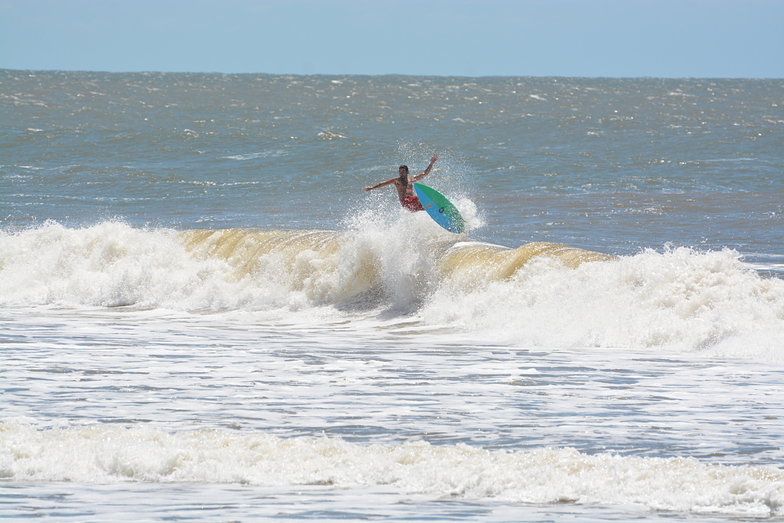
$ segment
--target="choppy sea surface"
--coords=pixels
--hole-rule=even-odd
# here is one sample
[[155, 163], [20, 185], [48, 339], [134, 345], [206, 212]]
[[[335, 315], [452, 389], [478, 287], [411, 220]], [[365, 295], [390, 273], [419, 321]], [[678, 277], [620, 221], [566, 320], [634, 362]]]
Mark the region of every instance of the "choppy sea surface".
[[[55, 521], [449, 520], [454, 521], [783, 521], [784, 506], [784, 80], [509, 78], [378, 76], [310, 76], [0, 71], [0, 516], [23, 520], [43, 517]], [[442, 229], [425, 214], [402, 210], [391, 187], [365, 192], [362, 188], [395, 176], [400, 163], [420, 173], [435, 152], [440, 158], [424, 182], [446, 194], [460, 209], [469, 226], [460, 236]]]

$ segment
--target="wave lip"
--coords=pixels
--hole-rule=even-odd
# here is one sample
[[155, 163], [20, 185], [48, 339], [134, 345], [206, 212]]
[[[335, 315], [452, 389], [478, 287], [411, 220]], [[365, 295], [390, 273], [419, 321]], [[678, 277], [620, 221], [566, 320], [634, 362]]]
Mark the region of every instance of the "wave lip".
[[784, 507], [784, 472], [773, 467], [707, 464], [691, 458], [639, 458], [608, 454], [587, 455], [570, 448], [548, 448], [514, 452], [485, 450], [461, 444], [436, 447], [420, 441], [389, 447], [375, 445], [363, 446], [332, 438], [282, 438], [262, 433], [245, 434], [212, 430], [170, 433], [149, 427], [128, 428], [95, 426], [40, 430], [28, 425], [5, 423], [0, 424], [0, 476], [11, 481], [69, 481], [85, 483], [112, 483], [126, 481], [162, 483], [179, 482], [233, 483], [263, 486], [329, 485], [336, 488], [390, 487], [404, 494], [416, 493], [459, 499], [541, 504], [560, 503], [622, 505], [643, 505], [651, 510], [755, 516], [779, 515]]
[[557, 260], [565, 266], [573, 269], [586, 262], [613, 260], [613, 256], [550, 242], [532, 242], [515, 249], [511, 249], [495, 245], [467, 242], [454, 245], [439, 261], [442, 271], [454, 277], [461, 273], [469, 273], [471, 278], [481, 275], [483, 280], [487, 281], [508, 279], [529, 262], [539, 257], [546, 257]]

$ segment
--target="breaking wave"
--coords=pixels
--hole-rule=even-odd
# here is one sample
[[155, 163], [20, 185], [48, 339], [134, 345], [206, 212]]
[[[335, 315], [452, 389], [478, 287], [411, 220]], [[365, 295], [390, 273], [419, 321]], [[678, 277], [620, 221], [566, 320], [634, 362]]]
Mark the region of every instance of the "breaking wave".
[[648, 250], [632, 256], [615, 257], [558, 244], [535, 242], [512, 248], [476, 242], [433, 228], [425, 216], [410, 215], [393, 225], [369, 224], [347, 231], [186, 230], [139, 229], [120, 222], [107, 222], [77, 230], [53, 223], [14, 233], [0, 233], [0, 305], [7, 307], [41, 306], [162, 308], [194, 312], [279, 310], [292, 312], [317, 307], [364, 315], [385, 311], [416, 315], [426, 323], [451, 327], [500, 343], [523, 343], [534, 346], [669, 347], [784, 360], [784, 280], [766, 278], [745, 266], [735, 250], [700, 252], [687, 248]]

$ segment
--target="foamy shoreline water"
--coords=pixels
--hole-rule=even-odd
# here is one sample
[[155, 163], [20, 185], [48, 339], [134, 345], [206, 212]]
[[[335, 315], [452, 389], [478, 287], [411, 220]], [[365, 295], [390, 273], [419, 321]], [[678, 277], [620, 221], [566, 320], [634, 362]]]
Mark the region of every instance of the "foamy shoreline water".
[[706, 465], [694, 459], [631, 458], [608, 454], [584, 455], [572, 449], [546, 449], [524, 452], [486, 451], [465, 445], [434, 447], [422, 441], [392, 447], [360, 446], [329, 438], [289, 438], [210, 431], [169, 434], [153, 429], [108, 427], [65, 428], [37, 431], [26, 426], [5, 424], [0, 427], [4, 447], [16, 456], [25, 455], [9, 464], [6, 456], [2, 466], [3, 474], [21, 482], [64, 481], [83, 483], [112, 483], [118, 481], [224, 483], [261, 486], [331, 485], [335, 489], [389, 486], [407, 495], [418, 494], [468, 500], [495, 500], [507, 503], [637, 504], [653, 510], [762, 516], [775, 515], [784, 504], [784, 473], [775, 467]]

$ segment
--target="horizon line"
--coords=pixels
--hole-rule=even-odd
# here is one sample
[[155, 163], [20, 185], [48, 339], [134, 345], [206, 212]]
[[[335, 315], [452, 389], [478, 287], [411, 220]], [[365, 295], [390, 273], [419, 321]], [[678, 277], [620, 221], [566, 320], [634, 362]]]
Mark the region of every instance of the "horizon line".
[[613, 76], [599, 75], [595, 76], [579, 75], [484, 75], [475, 76], [454, 74], [456, 75], [449, 75], [398, 73], [284, 73], [250, 72], [190, 71], [168, 71], [155, 69], [116, 71], [96, 69], [23, 69], [0, 67], [0, 71], [5, 71], [21, 73], [86, 73], [109, 74], [177, 74], [208, 75], [237, 76], [249, 76], [253, 75], [266, 76], [281, 76], [312, 77], [316, 76], [335, 77], [357, 76], [366, 77], [391, 77], [396, 76], [405, 77], [444, 78], [470, 78], [475, 79], [498, 78], [522, 78], [607, 79], [656, 79], [679, 80], [784, 80], [784, 77], [753, 77], [731, 76], [654, 76], [650, 75], [632, 76]]

